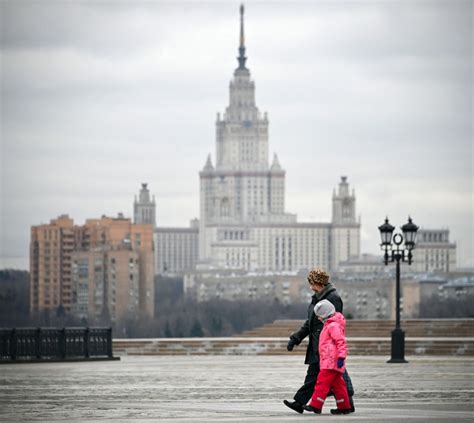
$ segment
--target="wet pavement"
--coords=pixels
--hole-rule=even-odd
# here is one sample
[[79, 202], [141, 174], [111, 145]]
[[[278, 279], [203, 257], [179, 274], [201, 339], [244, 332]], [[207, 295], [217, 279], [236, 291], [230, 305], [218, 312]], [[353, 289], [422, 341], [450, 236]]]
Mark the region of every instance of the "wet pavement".
[[355, 388], [356, 413], [346, 416], [331, 416], [328, 411], [335, 406], [333, 398], [328, 399], [322, 415], [307, 414], [299, 415], [284, 406], [282, 400], [291, 398], [304, 379], [306, 367], [301, 356], [178, 356], [122, 357], [121, 361], [0, 365], [0, 422], [124, 422], [133, 421], [144, 422], [167, 421], [190, 422], [288, 422], [350, 420], [382, 422], [474, 422], [474, 358], [428, 357], [408, 357], [409, 364], [386, 364], [386, 356], [349, 357], [348, 366]]

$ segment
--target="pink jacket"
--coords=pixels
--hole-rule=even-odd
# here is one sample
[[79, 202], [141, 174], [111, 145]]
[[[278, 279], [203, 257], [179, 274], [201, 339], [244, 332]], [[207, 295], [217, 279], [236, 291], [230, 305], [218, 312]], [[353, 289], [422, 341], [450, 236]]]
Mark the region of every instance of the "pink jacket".
[[329, 369], [336, 370], [343, 373], [345, 369], [345, 362], [342, 368], [337, 368], [337, 358], [347, 358], [347, 345], [345, 335], [345, 328], [346, 324], [344, 316], [341, 313], [337, 312], [326, 321], [320, 334], [319, 343], [320, 369]]

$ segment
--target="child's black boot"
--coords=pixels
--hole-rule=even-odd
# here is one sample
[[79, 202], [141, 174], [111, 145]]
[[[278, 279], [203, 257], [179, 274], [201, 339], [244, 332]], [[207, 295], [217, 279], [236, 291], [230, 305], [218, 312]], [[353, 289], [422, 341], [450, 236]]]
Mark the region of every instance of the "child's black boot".
[[330, 410], [331, 414], [336, 415], [347, 414], [352, 413], [352, 411], [349, 407], [349, 409], [332, 409]]

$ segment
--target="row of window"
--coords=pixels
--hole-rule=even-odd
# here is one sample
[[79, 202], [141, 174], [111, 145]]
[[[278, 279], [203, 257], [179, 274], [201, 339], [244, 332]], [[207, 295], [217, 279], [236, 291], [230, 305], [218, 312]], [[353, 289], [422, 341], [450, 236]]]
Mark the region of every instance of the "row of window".
[[448, 234], [446, 233], [437, 233], [429, 232], [427, 233], [422, 233], [421, 232], [419, 241], [428, 242], [448, 242]]

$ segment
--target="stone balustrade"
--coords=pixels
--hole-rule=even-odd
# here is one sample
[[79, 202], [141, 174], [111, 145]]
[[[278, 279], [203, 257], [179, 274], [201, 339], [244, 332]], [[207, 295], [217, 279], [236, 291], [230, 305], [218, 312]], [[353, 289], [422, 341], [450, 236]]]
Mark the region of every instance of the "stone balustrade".
[[[307, 339], [290, 354], [286, 349], [288, 335], [300, 326], [304, 322], [297, 320], [277, 320], [272, 323], [234, 337], [218, 338], [170, 338], [148, 339], [113, 339], [114, 352], [120, 355], [270, 355], [299, 354], [304, 355], [306, 351]], [[402, 321], [402, 328], [406, 331], [405, 350], [405, 355], [429, 355], [474, 356], [474, 319], [417, 319], [413, 320]], [[393, 321], [376, 321], [348, 320], [347, 329], [349, 351], [351, 355], [383, 355], [390, 356], [391, 348], [391, 332], [395, 325]]]
[[[248, 337], [242, 338], [231, 337], [227, 338], [181, 338], [137, 339], [117, 339], [113, 340], [114, 353], [120, 355], [268, 355], [299, 354], [304, 355], [306, 350], [306, 340], [290, 354], [286, 349], [287, 338], [264, 338]], [[406, 355], [437, 355], [474, 356], [474, 337], [452, 338], [436, 338], [424, 337], [422, 338], [407, 338], [405, 342]], [[348, 346], [351, 355], [385, 355], [390, 356], [391, 341], [389, 337], [361, 337], [357, 338], [348, 338]]]

